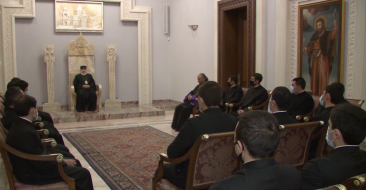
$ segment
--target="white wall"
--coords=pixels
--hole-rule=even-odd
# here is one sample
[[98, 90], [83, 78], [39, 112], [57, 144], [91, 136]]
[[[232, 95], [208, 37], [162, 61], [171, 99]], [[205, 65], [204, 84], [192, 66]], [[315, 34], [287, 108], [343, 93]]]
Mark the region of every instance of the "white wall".
[[[276, 67], [276, 0], [266, 0], [262, 3], [264, 3], [265, 9], [266, 10], [265, 15], [265, 29], [266, 27], [265, 34], [265, 67], [263, 68], [265, 71], [263, 77], [264, 82], [265, 80], [264, 87], [269, 90], [275, 88], [275, 80], [276, 71], [275, 73]], [[256, 14], [260, 14], [262, 13], [258, 13]]]
[[[168, 59], [171, 70], [170, 83], [171, 99], [179, 101], [183, 100], [184, 96], [198, 84], [196, 77], [198, 73], [205, 73], [211, 81], [214, 77], [214, 50], [214, 1], [210, 0], [172, 0], [170, 3], [170, 15], [171, 20], [169, 50], [169, 59]], [[192, 24], [197, 24], [199, 28], [195, 31], [193, 31], [187, 26]]]

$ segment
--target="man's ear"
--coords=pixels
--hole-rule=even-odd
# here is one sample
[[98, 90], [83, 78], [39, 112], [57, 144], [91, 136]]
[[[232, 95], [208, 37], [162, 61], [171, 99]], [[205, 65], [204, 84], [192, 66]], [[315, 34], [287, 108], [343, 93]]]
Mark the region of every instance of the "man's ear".
[[335, 129], [334, 134], [334, 139], [337, 139], [342, 138], [343, 140], [343, 136], [340, 130], [339, 129]]

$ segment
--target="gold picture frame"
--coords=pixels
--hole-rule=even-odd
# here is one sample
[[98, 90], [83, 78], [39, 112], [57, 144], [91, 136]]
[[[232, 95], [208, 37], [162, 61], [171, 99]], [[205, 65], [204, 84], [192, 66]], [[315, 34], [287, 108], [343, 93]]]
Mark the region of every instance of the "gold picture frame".
[[323, 94], [324, 88], [329, 84], [333, 82], [339, 82], [343, 83], [344, 46], [345, 7], [345, 0], [326, 0], [320, 2], [299, 4], [298, 11], [298, 60], [297, 75], [304, 78], [308, 85], [306, 87], [305, 91], [310, 91], [315, 95], [319, 95]]
[[55, 31], [58, 32], [103, 32], [103, 2], [74, 1], [60, 0], [55, 0]]

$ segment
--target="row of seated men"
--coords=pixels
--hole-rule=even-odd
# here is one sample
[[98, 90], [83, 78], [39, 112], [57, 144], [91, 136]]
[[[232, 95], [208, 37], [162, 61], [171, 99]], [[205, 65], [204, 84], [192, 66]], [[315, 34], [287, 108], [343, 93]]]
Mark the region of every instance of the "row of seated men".
[[[11, 82], [8, 83], [4, 104], [5, 109], [5, 113], [1, 119], [3, 126], [9, 131], [6, 139], [6, 143], [13, 148], [24, 153], [39, 155], [51, 154], [51, 148], [42, 146], [42, 141], [37, 132], [38, 129], [47, 129], [49, 132], [49, 137], [54, 139], [57, 143], [55, 148], [56, 152], [62, 154], [64, 158], [63, 163], [63, 169], [67, 175], [75, 180], [75, 188], [81, 190], [91, 190], [93, 187], [91, 176], [88, 170], [82, 167], [79, 161], [71, 154], [69, 150], [64, 144], [63, 137], [54, 126], [52, 118], [49, 113], [40, 111], [37, 110], [37, 103], [36, 99], [28, 95], [28, 83], [18, 78], [14, 78]], [[12, 166], [14, 175], [16, 179], [23, 183], [33, 185], [42, 185], [60, 182], [64, 181], [63, 180], [60, 175], [56, 161], [31, 161], [9, 154], [10, 159]], [[42, 126], [38, 124], [42, 122]]]
[[[310, 160], [299, 172], [291, 165], [277, 165], [273, 157], [279, 141], [279, 124], [286, 124], [298, 122], [292, 116], [309, 113], [313, 108], [314, 104], [312, 97], [304, 91], [305, 81], [301, 78], [295, 78], [292, 83], [293, 94], [285, 87], [278, 87], [273, 90], [269, 106], [273, 113], [262, 111], [247, 111], [243, 105], [239, 106], [237, 114], [241, 117], [236, 117], [221, 110], [222, 100], [222, 90], [218, 83], [211, 81], [201, 82], [196, 90], [197, 94], [190, 94], [197, 102], [201, 112], [200, 116], [186, 119], [181, 127], [171, 126], [180, 131], [175, 139], [168, 147], [167, 154], [169, 158], [179, 158], [188, 152], [198, 137], [205, 134], [235, 131], [235, 150], [239, 158], [243, 160], [243, 169], [232, 176], [214, 183], [210, 189], [302, 189], [306, 190], [323, 188], [340, 183], [351, 177], [366, 173], [366, 152], [361, 150], [359, 146], [366, 137], [366, 112], [361, 108], [346, 102], [343, 97], [344, 86], [339, 83], [334, 83], [327, 86], [321, 98], [321, 105], [325, 106], [324, 110], [317, 114], [321, 120], [329, 121], [328, 129], [326, 137], [327, 144], [334, 148], [329, 156]], [[163, 179], [158, 184], [158, 189], [185, 188], [189, 161], [178, 164], [165, 164]], [[253, 87], [249, 89], [242, 102], [252, 99], [256, 101], [261, 96], [253, 97], [260, 84], [261, 78], [257, 78], [254, 73], [251, 83]], [[293, 110], [294, 115], [285, 112], [289, 109], [287, 105], [299, 107]], [[234, 76], [230, 79], [236, 83]], [[205, 76], [199, 73], [198, 78]], [[180, 106], [187, 105], [187, 101]], [[174, 117], [180, 116], [175, 113]], [[245, 106], [254, 104], [249, 103]]]

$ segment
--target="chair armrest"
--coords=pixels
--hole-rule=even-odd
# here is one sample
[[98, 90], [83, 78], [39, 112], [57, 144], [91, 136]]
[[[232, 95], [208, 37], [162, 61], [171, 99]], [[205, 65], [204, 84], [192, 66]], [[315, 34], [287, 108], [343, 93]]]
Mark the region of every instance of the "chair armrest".
[[57, 142], [52, 138], [49, 138], [45, 139], [41, 139], [42, 144], [43, 146], [47, 146], [51, 148], [51, 151], [53, 154], [56, 153], [56, 149], [55, 148], [57, 144]]
[[49, 134], [49, 131], [46, 129], [40, 129], [42, 130], [37, 130], [37, 132], [42, 138], [43, 139], [47, 139]]
[[[63, 165], [62, 165], [64, 158], [63, 160], [63, 155], [58, 153], [57, 154], [41, 155], [37, 155], [24, 153], [17, 150], [9, 146], [2, 141], [0, 141], [0, 147], [4, 148], [3, 149], [2, 152], [3, 154], [3, 150], [23, 159], [37, 161], [56, 161], [58, 165], [58, 168], [60, 175], [65, 182], [69, 185], [69, 189], [75, 189], [75, 180], [71, 178], [66, 175], [63, 169]], [[9, 165], [5, 163], [6, 170], [11, 171], [11, 169]], [[6, 160], [9, 164], [9, 159], [7, 159], [4, 160], [4, 164]]]
[[155, 175], [152, 180], [152, 185], [154, 190], [156, 189], [156, 186], [159, 181], [163, 178], [164, 170], [164, 162], [170, 162], [168, 163], [178, 164], [183, 162], [189, 159], [191, 155], [192, 149], [192, 147], [186, 154], [181, 157], [177, 158], [168, 158], [168, 156], [164, 153], [160, 153], [158, 156], [158, 160], [159, 160], [158, 164], [158, 168], [155, 174]]
[[303, 118], [304, 123], [305, 122], [307, 122], [311, 121], [311, 118], [313, 117], [309, 116], [307, 116]]
[[42, 122], [34, 122], [33, 125], [33, 127], [38, 128], [43, 128], [44, 127], [44, 123]]
[[242, 102], [229, 102], [224, 105], [226, 106], [227, 110], [230, 109], [230, 110], [226, 112], [228, 113], [232, 113], [233, 109], [233, 107], [237, 107], [241, 105], [239, 104]]

